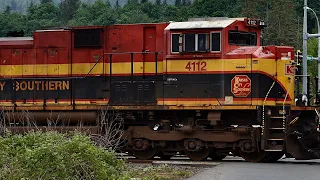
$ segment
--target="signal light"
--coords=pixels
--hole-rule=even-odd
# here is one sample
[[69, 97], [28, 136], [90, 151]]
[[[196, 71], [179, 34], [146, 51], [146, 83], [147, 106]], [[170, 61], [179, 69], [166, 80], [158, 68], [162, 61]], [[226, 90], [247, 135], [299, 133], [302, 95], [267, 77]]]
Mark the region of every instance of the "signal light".
[[300, 65], [303, 60], [303, 56], [301, 50], [297, 50], [296, 56], [297, 58], [297, 63], [296, 61], [297, 64], [295, 65], [299, 66], [300, 66]]
[[301, 75], [302, 73], [301, 63], [303, 60], [303, 56], [301, 50], [297, 50], [296, 55], [296, 75]]

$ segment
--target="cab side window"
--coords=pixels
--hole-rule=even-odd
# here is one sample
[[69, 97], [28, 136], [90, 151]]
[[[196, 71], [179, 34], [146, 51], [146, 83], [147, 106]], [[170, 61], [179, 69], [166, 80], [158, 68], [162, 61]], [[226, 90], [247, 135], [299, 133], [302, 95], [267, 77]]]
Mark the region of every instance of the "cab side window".
[[250, 32], [234, 31], [229, 31], [228, 40], [229, 38], [229, 44], [233, 45], [250, 46], [256, 46], [257, 42], [257, 34], [255, 33]]
[[198, 34], [198, 51], [207, 51], [209, 49], [208, 38], [209, 37], [208, 34]]
[[195, 52], [196, 50], [196, 45], [195, 47], [196, 38], [195, 40], [196, 34], [185, 34], [184, 37], [185, 42], [184, 51], [187, 52]]
[[185, 33], [187, 34], [173, 33], [171, 35], [171, 53], [190, 52], [221, 52], [221, 32], [213, 32], [211, 33]]
[[212, 33], [211, 34], [211, 52], [220, 52], [221, 50], [221, 33], [219, 32], [214, 32]]
[[208, 40], [209, 34], [204, 33], [201, 33], [197, 34], [185, 34], [184, 37], [184, 42], [185, 40], [184, 47], [184, 51], [187, 52], [207, 52], [209, 49], [209, 45]]
[[179, 47], [180, 43], [179, 42], [180, 34], [172, 34], [171, 37], [171, 52], [174, 53], [179, 53]]

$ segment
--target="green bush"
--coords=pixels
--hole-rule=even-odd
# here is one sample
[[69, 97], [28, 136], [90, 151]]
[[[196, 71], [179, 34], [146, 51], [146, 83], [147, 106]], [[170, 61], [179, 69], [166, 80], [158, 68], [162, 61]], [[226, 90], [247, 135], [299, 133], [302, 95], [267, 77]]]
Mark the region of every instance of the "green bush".
[[79, 133], [66, 134], [62, 134], [55, 132], [31, 132], [23, 136], [21, 135], [8, 135], [4, 137], [0, 137], [0, 179], [83, 179], [120, 179], [122, 175], [121, 174], [125, 168], [125, 164], [123, 160], [118, 160], [113, 152], [95, 146], [88, 136], [83, 135]]

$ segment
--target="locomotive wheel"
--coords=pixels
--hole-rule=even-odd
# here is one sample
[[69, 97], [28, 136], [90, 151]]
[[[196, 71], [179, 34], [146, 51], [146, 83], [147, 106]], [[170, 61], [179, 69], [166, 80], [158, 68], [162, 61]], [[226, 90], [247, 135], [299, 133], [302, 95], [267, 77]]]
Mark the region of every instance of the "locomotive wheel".
[[263, 162], [269, 163], [273, 163], [276, 162], [283, 157], [284, 153], [285, 152], [279, 151], [281, 152], [267, 152], [263, 160]]
[[206, 159], [207, 159], [210, 154], [211, 150], [206, 148], [201, 149], [203, 150], [195, 151], [186, 151], [185, 149], [185, 153], [191, 160], [196, 161], [202, 161]]
[[149, 149], [139, 151], [137, 150], [133, 150], [133, 156], [134, 156], [139, 159], [142, 160], [148, 160], [154, 158], [157, 154], [158, 150], [155, 148], [147, 148]]
[[262, 162], [264, 160], [266, 153], [265, 151], [259, 150], [261, 151], [249, 152], [251, 153], [243, 152], [240, 151], [240, 154], [242, 158], [249, 162]]

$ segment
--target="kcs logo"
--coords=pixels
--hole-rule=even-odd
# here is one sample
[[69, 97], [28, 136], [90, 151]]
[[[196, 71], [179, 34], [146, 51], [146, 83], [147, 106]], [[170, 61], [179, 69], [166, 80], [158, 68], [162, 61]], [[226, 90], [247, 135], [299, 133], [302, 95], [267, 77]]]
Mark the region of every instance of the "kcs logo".
[[295, 75], [296, 67], [295, 66], [290, 64], [286, 64], [285, 67], [285, 75]]

